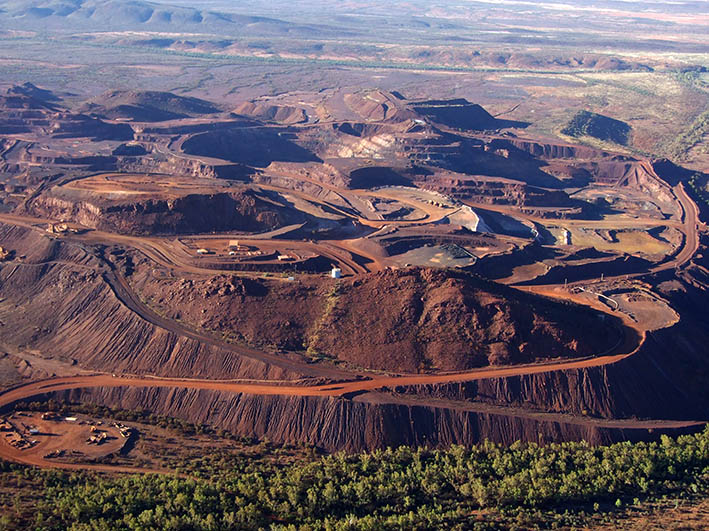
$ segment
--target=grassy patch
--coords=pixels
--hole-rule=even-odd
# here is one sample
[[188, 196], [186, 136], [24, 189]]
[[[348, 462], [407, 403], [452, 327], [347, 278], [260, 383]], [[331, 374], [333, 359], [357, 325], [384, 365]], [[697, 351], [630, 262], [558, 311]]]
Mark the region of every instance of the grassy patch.
[[307, 337], [305, 346], [307, 355], [314, 361], [329, 359], [333, 357], [317, 350], [317, 345], [320, 340], [320, 335], [326, 322], [328, 321], [337, 304], [340, 295], [341, 285], [339, 281], [336, 281], [325, 296], [325, 304], [321, 315], [312, 327], [312, 331]]

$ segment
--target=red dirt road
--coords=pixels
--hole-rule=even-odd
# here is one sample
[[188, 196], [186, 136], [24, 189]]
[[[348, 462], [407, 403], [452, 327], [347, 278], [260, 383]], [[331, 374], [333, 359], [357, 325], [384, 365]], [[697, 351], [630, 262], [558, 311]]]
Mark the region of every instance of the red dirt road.
[[687, 263], [692, 258], [699, 248], [700, 243], [698, 226], [699, 222], [699, 214], [697, 205], [687, 194], [683, 184], [681, 183], [672, 189], [673, 190], [683, 210], [682, 225], [680, 229], [683, 233], [685, 237], [684, 245], [672, 260], [653, 268], [654, 272], [675, 268]]
[[[628, 332], [615, 348], [615, 354], [577, 360], [543, 363], [525, 366], [495, 367], [479, 369], [462, 373], [429, 375], [408, 375], [396, 377], [385, 377], [313, 386], [277, 385], [266, 383], [244, 383], [238, 382], [144, 377], [114, 377], [109, 375], [69, 376], [34, 382], [10, 390], [0, 394], [0, 408], [46, 393], [79, 388], [106, 387], [136, 387], [200, 389], [257, 395], [274, 395], [328, 397], [335, 397], [358, 394], [385, 388], [430, 384], [439, 384], [544, 373], [549, 371], [568, 370], [595, 367], [615, 363], [633, 354], [642, 342], [642, 337]], [[19, 450], [0, 440], [0, 458], [16, 462], [43, 467], [136, 473], [165, 471], [87, 464], [69, 464], [46, 460], [37, 455], [31, 455]], [[610, 419], [608, 426], [636, 427], [645, 429], [655, 427], [674, 427], [695, 426], [697, 422], [642, 421], [627, 420], [616, 421]], [[421, 403], [420, 399], [413, 397], [411, 403]], [[597, 419], [592, 419], [588, 422], [605, 424]], [[406, 397], [397, 399], [407, 401]]]
[[[553, 371], [578, 369], [594, 367], [615, 363], [633, 354], [635, 350], [628, 352], [598, 357], [516, 366], [482, 368], [460, 373], [436, 374], [416, 374], [412, 375], [375, 377], [367, 380], [357, 380], [312, 386], [302, 385], [275, 385], [266, 381], [262, 383], [246, 383], [235, 381], [174, 378], [144, 377], [99, 375], [59, 377], [30, 383], [13, 389], [0, 394], [0, 407], [28, 398], [46, 393], [78, 388], [97, 387], [144, 387], [200, 389], [259, 395], [286, 395], [291, 396], [334, 397], [392, 387], [451, 383], [536, 374]], [[617, 350], [622, 350], [632, 343], [632, 338], [621, 342]]]

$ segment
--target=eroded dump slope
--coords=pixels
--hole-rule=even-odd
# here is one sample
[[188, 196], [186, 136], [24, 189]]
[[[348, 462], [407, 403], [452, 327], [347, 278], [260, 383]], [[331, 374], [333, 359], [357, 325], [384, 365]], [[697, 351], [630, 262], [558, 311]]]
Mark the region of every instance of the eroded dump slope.
[[301, 374], [251, 358], [231, 349], [226, 345], [212, 344], [179, 334], [148, 321], [126, 307], [106, 281], [106, 275], [110, 273], [91, 251], [78, 246], [64, 244], [27, 229], [0, 225], [0, 239], [23, 260], [4, 262], [0, 271], [0, 342], [4, 348], [25, 352], [98, 371], [203, 378], [259, 378], [288, 379], [299, 378]]

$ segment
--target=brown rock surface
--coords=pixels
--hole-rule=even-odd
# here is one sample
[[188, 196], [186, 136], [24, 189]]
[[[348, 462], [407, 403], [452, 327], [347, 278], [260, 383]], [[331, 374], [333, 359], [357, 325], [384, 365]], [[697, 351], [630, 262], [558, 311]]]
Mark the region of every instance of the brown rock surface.
[[139, 274], [136, 287], [140, 293], [167, 314], [176, 315], [197, 326], [228, 331], [242, 340], [290, 349], [306, 348], [310, 354], [336, 358], [360, 367], [400, 372], [417, 372], [429, 370], [461, 370], [477, 366], [532, 362], [541, 358], [574, 357], [596, 354], [610, 349], [619, 338], [616, 330], [592, 311], [574, 306], [564, 305], [490, 283], [464, 273], [440, 270], [411, 269], [383, 272], [341, 281], [317, 279], [292, 282], [253, 280], [222, 276], [204, 280], [164, 280], [157, 284], [151, 277]]
[[416, 372], [423, 369], [460, 370], [476, 366], [531, 362], [540, 358], [585, 356], [610, 349], [617, 340], [617, 333], [590, 311], [523, 294], [463, 273], [442, 270], [409, 269], [383, 272], [363, 278], [345, 281], [332, 297], [331, 309], [322, 319], [317, 335], [311, 338], [310, 346], [320, 351], [333, 353], [339, 358], [370, 368]]

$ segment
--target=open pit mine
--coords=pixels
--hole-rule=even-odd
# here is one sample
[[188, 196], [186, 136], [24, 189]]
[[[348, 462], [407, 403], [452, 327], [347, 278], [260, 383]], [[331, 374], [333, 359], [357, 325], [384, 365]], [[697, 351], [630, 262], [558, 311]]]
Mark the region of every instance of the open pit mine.
[[[526, 131], [529, 124], [495, 118], [480, 106], [463, 99], [419, 100], [380, 90], [334, 90], [259, 98], [232, 106], [162, 92], [114, 91], [79, 103], [29, 83], [13, 87], [0, 96], [0, 358], [3, 378], [0, 405], [9, 410], [17, 402], [53, 401], [141, 410], [279, 443], [307, 443], [329, 451], [360, 451], [400, 445], [470, 445], [480, 442], [638, 441], [703, 430], [709, 405], [707, 345], [709, 341], [707, 209], [687, 184], [692, 173], [663, 159], [650, 159], [536, 136]], [[47, 467], [79, 467], [63, 454], [81, 430], [71, 428], [58, 440], [40, 435], [16, 444], [0, 437], [0, 458]], [[122, 444], [119, 427], [97, 428], [89, 436], [98, 457], [105, 437]]]

